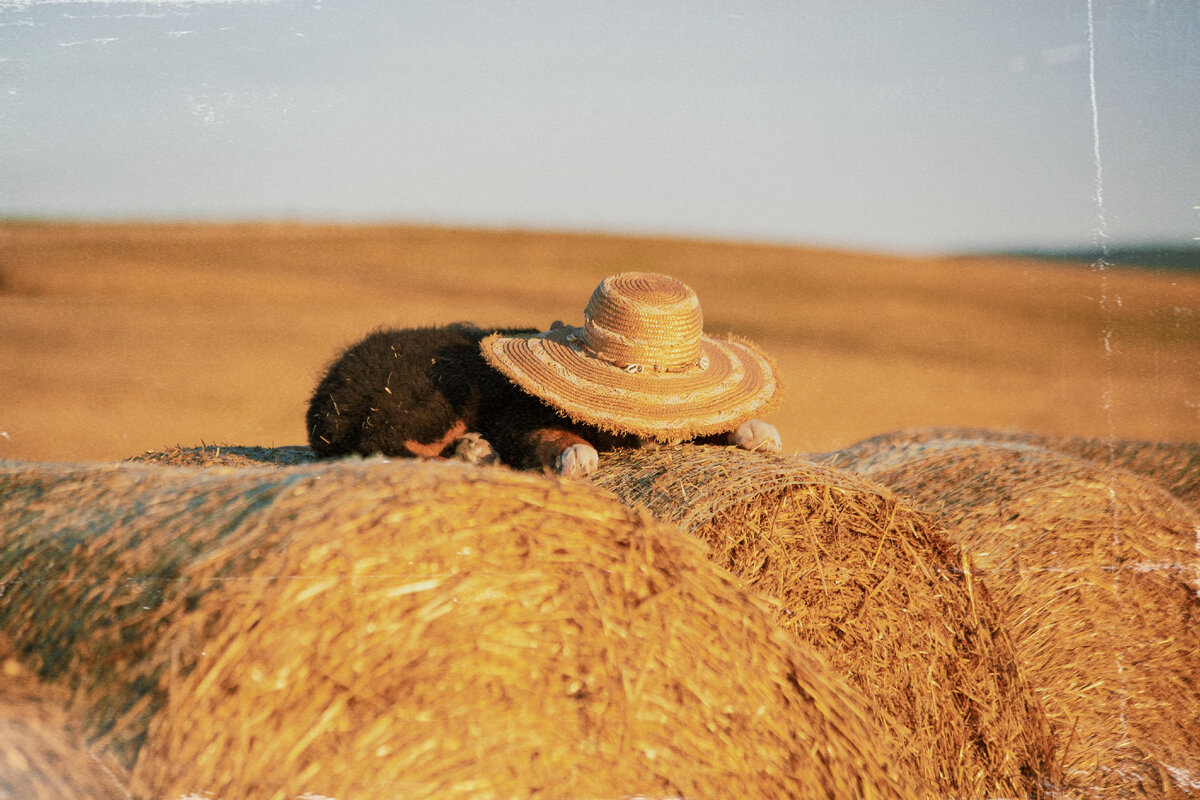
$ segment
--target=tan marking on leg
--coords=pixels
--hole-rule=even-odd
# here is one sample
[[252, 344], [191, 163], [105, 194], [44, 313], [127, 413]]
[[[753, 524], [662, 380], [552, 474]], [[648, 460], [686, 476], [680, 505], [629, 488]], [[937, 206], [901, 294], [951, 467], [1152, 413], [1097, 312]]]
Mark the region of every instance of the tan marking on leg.
[[413, 440], [406, 440], [403, 445], [413, 456], [429, 458], [439, 457], [448, 446], [461, 439], [466, 431], [465, 423], [461, 419], [439, 439], [429, 443], [420, 443]]

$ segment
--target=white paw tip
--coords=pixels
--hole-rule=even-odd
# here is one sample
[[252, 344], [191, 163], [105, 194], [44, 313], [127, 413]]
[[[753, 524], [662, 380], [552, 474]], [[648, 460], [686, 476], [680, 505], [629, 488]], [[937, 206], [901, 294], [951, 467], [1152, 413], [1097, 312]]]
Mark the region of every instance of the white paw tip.
[[782, 446], [780, 434], [774, 426], [759, 420], [749, 420], [741, 425], [733, 434], [733, 443], [743, 449], [757, 452], [770, 453], [776, 453], [781, 452]]
[[556, 468], [560, 475], [573, 478], [586, 476], [597, 470], [599, 463], [598, 453], [591, 445], [577, 444], [568, 447], [562, 452], [557, 460]]
[[455, 457], [470, 464], [485, 465], [495, 464], [499, 462], [498, 454], [489, 442], [477, 433], [466, 433], [455, 447]]

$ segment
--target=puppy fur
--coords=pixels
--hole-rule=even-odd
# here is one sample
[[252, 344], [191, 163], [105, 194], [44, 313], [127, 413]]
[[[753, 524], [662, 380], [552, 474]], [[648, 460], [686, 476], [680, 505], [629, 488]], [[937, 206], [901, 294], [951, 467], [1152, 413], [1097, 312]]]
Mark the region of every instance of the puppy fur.
[[[614, 434], [574, 422], [516, 386], [486, 363], [479, 349], [480, 340], [494, 331], [459, 322], [448, 326], [378, 330], [344, 351], [329, 367], [312, 394], [306, 416], [309, 443], [319, 458], [352, 455], [402, 457], [458, 457], [484, 463], [497, 459], [519, 469], [541, 469], [568, 474], [585, 474], [594, 469], [596, 452], [645, 444], [636, 436]], [[694, 441], [723, 444], [736, 442], [725, 434]], [[535, 333], [536, 329], [502, 329], [502, 334]]]

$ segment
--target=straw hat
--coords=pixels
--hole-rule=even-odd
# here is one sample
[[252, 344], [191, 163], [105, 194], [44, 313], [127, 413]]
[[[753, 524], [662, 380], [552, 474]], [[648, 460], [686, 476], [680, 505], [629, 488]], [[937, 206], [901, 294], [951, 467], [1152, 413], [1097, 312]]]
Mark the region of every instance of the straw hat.
[[595, 290], [585, 310], [583, 327], [559, 326], [543, 333], [509, 336], [494, 334], [481, 341], [481, 350], [489, 364], [507, 376], [518, 387], [560, 411], [574, 421], [610, 431], [666, 441], [692, 438], [734, 430], [743, 422], [774, 407], [780, 387], [774, 362], [754, 345], [741, 339], [705, 337], [699, 299], [689, 287], [674, 278], [658, 274], [625, 273], [605, 278]]

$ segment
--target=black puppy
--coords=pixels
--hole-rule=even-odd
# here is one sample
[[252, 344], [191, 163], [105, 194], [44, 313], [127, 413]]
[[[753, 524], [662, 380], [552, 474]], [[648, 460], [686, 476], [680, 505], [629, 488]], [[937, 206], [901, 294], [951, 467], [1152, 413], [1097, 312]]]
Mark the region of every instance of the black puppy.
[[[309, 443], [319, 458], [379, 454], [395, 457], [457, 457], [477, 464], [497, 461], [522, 469], [544, 469], [570, 475], [588, 474], [596, 467], [596, 453], [617, 448], [653, 445], [632, 435], [617, 435], [574, 422], [520, 389], [487, 364], [480, 352], [480, 340], [495, 331], [460, 323], [439, 327], [379, 330], [346, 350], [329, 368], [312, 395], [306, 417]], [[694, 440], [702, 443], [734, 444], [751, 449], [778, 450], [778, 435], [772, 427], [754, 419], [735, 432]], [[504, 329], [503, 334], [535, 333], [537, 329]]]

